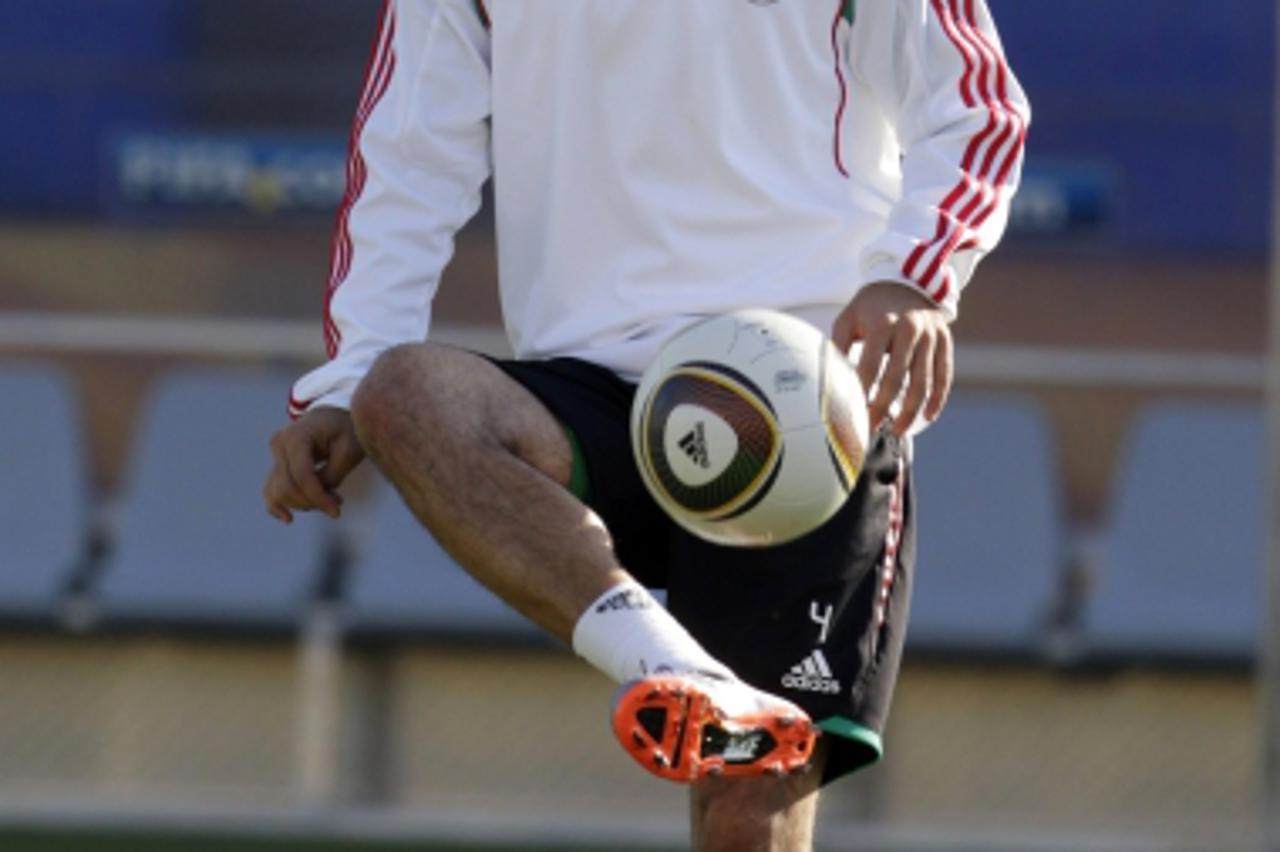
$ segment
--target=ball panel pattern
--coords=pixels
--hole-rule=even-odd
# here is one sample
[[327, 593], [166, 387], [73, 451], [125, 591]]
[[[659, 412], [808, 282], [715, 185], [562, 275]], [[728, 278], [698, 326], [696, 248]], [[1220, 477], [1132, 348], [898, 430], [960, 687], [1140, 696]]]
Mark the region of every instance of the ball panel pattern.
[[863, 441], [859, 435], [854, 414], [847, 395], [834, 385], [840, 374], [833, 363], [832, 368], [825, 371], [822, 405], [823, 419], [827, 433], [831, 458], [840, 479], [846, 490], [851, 490], [862, 468], [864, 457]]
[[682, 363], [675, 370], [699, 371], [709, 374], [713, 377], [745, 392], [743, 396], [766, 411], [770, 420], [776, 423], [777, 413], [768, 395], [751, 379], [741, 372], [722, 363], [695, 360]]
[[757, 486], [752, 488], [750, 494], [745, 500], [738, 503], [726, 513], [710, 519], [719, 522], [732, 520], [744, 515], [759, 504], [770, 492], [782, 469], [785, 452], [785, 445], [779, 449], [777, 460], [768, 468], [766, 478]]
[[[652, 479], [674, 504], [691, 513], [712, 517], [731, 514], [760, 493], [778, 464], [782, 446], [781, 436], [767, 401], [752, 390], [750, 381], [721, 365], [685, 364], [674, 369], [653, 391], [641, 434]], [[664, 434], [671, 413], [681, 404], [705, 408], [730, 425], [739, 440], [736, 452], [720, 474], [710, 481], [696, 486], [685, 483], [677, 476], [667, 455]], [[714, 452], [715, 448], [704, 448], [700, 451]]]

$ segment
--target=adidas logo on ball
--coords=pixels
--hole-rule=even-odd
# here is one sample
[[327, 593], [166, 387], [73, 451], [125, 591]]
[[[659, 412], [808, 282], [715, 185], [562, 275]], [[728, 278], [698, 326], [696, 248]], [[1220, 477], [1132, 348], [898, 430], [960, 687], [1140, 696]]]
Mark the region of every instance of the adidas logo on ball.
[[710, 463], [705, 434], [705, 427], [703, 422], [699, 421], [692, 430], [685, 435], [678, 443], [692, 461], [704, 469], [710, 467]]

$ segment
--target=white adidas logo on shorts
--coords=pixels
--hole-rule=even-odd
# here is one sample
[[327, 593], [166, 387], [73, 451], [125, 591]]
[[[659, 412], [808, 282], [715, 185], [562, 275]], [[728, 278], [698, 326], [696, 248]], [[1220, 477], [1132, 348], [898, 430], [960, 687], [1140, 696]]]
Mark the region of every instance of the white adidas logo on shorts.
[[833, 677], [833, 673], [821, 649], [816, 649], [799, 663], [793, 666], [790, 671], [782, 676], [781, 682], [784, 687], [797, 690], [837, 694], [841, 688], [839, 680]]

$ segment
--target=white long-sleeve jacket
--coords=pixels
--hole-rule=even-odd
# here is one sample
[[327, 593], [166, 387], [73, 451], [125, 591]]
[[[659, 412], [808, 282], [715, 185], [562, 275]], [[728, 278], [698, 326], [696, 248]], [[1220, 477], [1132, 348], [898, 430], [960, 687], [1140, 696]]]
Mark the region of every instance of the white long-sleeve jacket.
[[825, 324], [868, 282], [887, 279], [920, 289], [952, 315], [976, 262], [999, 240], [1019, 174], [1030, 109], [1006, 61], [984, 0], [389, 0], [354, 126], [346, 196], [338, 217], [324, 317], [331, 360], [298, 381], [290, 405], [295, 416], [310, 405], [347, 406], [358, 382], [383, 349], [428, 335], [432, 301], [456, 232], [477, 210], [483, 181], [494, 178], [501, 305], [508, 334], [517, 357], [576, 356], [635, 377], [669, 335], [696, 317], [741, 307], [773, 307]]

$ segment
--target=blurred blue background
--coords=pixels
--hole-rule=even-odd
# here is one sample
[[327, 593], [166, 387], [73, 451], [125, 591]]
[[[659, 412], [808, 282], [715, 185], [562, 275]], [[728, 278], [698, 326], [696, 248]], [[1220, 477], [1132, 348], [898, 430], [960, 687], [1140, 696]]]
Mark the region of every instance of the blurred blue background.
[[[1229, 0], [1227, 7], [1193, 0], [1082, 0], [1067, 5], [1051, 0], [992, 0], [1008, 53], [1035, 105], [1029, 172], [1069, 186], [1082, 171], [1088, 174], [1087, 225], [1096, 244], [1124, 251], [1261, 253], [1266, 248], [1267, 194], [1272, 6], [1262, 0]], [[0, 97], [4, 107], [0, 140], [0, 214], [87, 217], [103, 214], [112, 197], [112, 142], [121, 132], [163, 129], [328, 131], [341, 149], [367, 46], [352, 34], [370, 32], [380, 4], [365, 0], [275, 0], [265, 5], [234, 0], [45, 0], [39, 3], [0, 1]]]

